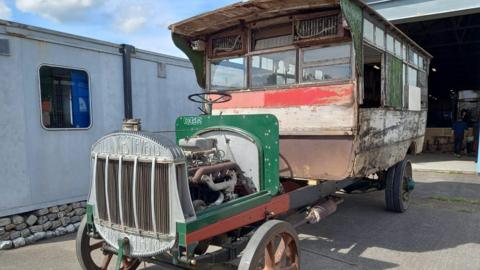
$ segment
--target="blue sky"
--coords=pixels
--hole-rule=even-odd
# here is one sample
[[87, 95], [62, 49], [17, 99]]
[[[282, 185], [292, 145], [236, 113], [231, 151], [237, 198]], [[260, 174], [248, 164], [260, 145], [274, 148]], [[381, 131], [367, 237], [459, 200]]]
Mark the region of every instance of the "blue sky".
[[13, 0], [0, 0], [0, 18], [17, 22], [41, 27], [116, 43], [127, 43], [139, 48], [172, 55], [185, 57], [171, 42], [170, 33], [167, 28], [169, 24], [231, 3], [238, 2], [238, 0], [136, 0]]

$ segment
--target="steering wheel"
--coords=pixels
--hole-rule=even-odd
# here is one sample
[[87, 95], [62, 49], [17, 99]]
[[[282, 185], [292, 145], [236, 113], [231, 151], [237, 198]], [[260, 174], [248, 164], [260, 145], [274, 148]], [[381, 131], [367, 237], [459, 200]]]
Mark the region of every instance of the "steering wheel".
[[231, 95], [227, 93], [215, 92], [203, 92], [201, 93], [197, 93], [189, 95], [188, 98], [191, 101], [195, 103], [207, 104], [208, 105], [219, 103], [224, 103], [229, 101], [233, 98], [232, 97]]
[[205, 115], [210, 115], [212, 111], [212, 104], [220, 103], [224, 103], [230, 101], [232, 98], [231, 94], [219, 92], [203, 92], [201, 93], [197, 93], [189, 95], [188, 98], [191, 101], [195, 103], [199, 103], [203, 105], [203, 107], [198, 107], [199, 110]]

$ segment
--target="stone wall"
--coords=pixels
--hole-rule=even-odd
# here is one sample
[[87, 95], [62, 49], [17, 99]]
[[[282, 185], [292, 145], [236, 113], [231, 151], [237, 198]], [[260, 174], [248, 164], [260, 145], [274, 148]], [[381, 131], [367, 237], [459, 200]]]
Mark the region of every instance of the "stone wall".
[[78, 229], [80, 222], [85, 214], [86, 201], [82, 201], [69, 204], [65, 204], [42, 209], [17, 215], [0, 218], [0, 250], [16, 248], [33, 243], [42, 239], [46, 239], [74, 232]]

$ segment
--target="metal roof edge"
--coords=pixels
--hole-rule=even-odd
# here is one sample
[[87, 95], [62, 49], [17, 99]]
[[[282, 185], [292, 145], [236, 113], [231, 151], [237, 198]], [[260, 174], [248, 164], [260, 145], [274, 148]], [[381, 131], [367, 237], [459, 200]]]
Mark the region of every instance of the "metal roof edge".
[[[52, 36], [52, 37], [65, 38], [69, 39], [73, 41], [79, 41], [96, 45], [104, 46], [109, 47], [115, 50], [114, 52], [120, 54], [118, 50], [121, 48], [121, 44], [111, 42], [68, 33], [49, 29], [31, 25], [5, 20], [0, 19], [0, 27], [5, 27], [20, 29], [26, 31], [36, 32]], [[163, 59], [183, 63], [175, 63], [171, 62], [170, 64], [175, 64], [187, 67], [192, 67], [188, 59], [180, 57], [165, 54], [142, 49], [136, 48], [136, 51], [141, 54], [143, 54], [148, 57], [163, 58]], [[84, 46], [77, 43], [76, 46], [77, 47], [89, 50], [94, 50], [95, 48]], [[22, 38], [22, 35], [16, 35], [18, 37]], [[43, 41], [51, 42], [51, 40], [45, 40]], [[8, 34], [8, 30], [4, 31]], [[23, 38], [29, 38], [28, 36]], [[11, 33], [15, 35], [16, 33]], [[43, 39], [39, 37], [38, 39]], [[141, 59], [141, 57], [136, 57]]]

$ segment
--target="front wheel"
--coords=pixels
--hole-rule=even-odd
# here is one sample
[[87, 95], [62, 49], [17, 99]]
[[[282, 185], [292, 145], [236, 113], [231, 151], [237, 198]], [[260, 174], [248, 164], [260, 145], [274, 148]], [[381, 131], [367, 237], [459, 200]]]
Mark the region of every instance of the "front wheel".
[[[104, 270], [108, 269], [110, 264], [114, 264], [115, 260], [112, 261], [113, 253], [108, 252], [104, 249], [108, 244], [102, 239], [95, 239], [89, 236], [87, 228], [86, 217], [84, 217], [81, 222], [77, 233], [76, 244], [76, 253], [78, 261], [80, 265], [83, 270]], [[135, 258], [131, 258], [125, 257], [121, 265], [120, 269], [125, 270], [132, 270], [136, 269], [140, 265], [141, 261]]]
[[385, 197], [386, 205], [387, 210], [400, 213], [404, 212], [408, 209], [409, 205], [411, 192], [413, 191], [414, 185], [411, 162], [408, 160], [403, 160], [395, 165], [388, 169], [386, 179]]
[[270, 220], [260, 226], [249, 241], [246, 247], [238, 268], [240, 270], [257, 270], [261, 269], [268, 270], [296, 270], [300, 269], [300, 262], [298, 238], [294, 228], [287, 222], [276, 220]]

